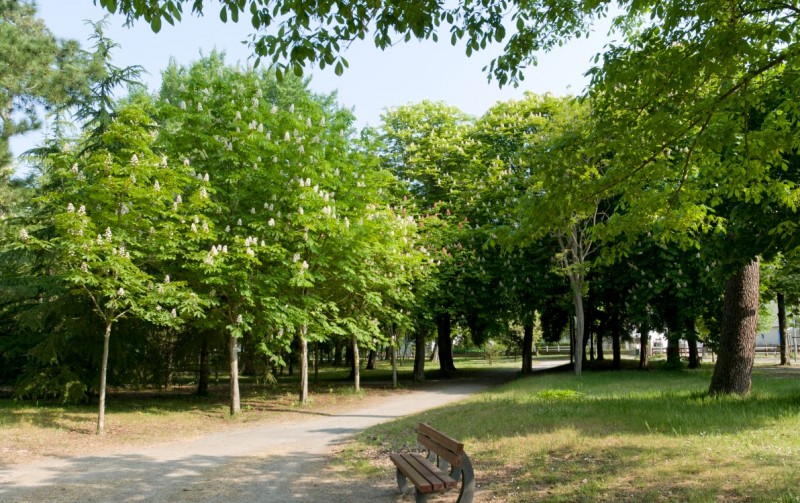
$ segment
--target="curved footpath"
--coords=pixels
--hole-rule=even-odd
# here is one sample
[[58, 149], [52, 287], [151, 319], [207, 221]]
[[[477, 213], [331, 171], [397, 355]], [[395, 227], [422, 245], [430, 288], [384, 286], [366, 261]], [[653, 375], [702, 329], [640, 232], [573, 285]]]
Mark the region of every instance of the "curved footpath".
[[[8, 503], [37, 502], [236, 502], [312, 502], [337, 501], [341, 503], [404, 501], [396, 489], [393, 470], [364, 485], [355, 485], [339, 478], [330, 465], [331, 452], [353, 434], [378, 423], [457, 401], [497, 383], [497, 379], [434, 383], [423, 390], [372, 400], [362, 408], [288, 423], [267, 423], [203, 437], [137, 448], [124, 453], [49, 460], [0, 469], [0, 501]], [[536, 365], [541, 369], [564, 362], [547, 362]]]

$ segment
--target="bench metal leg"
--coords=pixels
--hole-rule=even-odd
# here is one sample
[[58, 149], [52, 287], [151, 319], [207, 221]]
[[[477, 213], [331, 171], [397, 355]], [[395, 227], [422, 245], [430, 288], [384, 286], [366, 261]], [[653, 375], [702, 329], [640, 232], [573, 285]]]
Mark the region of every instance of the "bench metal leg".
[[401, 494], [406, 494], [409, 488], [407, 479], [405, 475], [398, 469], [396, 471], [396, 478], [398, 485]]
[[465, 453], [462, 458], [462, 465], [460, 469], [461, 481], [461, 487], [459, 496], [456, 503], [472, 503], [476, 489], [476, 485], [473, 468], [470, 459]]

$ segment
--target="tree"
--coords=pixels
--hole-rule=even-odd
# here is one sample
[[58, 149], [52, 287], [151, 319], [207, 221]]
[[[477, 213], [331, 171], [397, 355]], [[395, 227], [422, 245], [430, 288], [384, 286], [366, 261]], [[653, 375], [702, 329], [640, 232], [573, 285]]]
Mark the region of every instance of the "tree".
[[0, 4], [0, 44], [2, 55], [0, 59], [0, 136], [0, 167], [8, 166], [12, 158], [9, 146], [9, 138], [37, 129], [41, 126], [38, 107], [44, 107], [52, 111], [73, 103], [76, 97], [85, 96], [88, 90], [87, 76], [90, 71], [88, 57], [74, 40], [57, 40], [40, 19], [36, 18], [36, 4], [23, 0], [3, 0]]
[[[121, 111], [116, 122], [109, 127], [92, 149], [82, 149], [81, 145], [52, 156], [53, 178], [60, 186], [58, 191], [50, 191], [43, 196], [54, 220], [55, 234], [42, 240], [22, 230], [19, 237], [22, 245], [51, 250], [63, 272], [63, 279], [87, 298], [104, 325], [99, 391], [98, 435], [104, 433], [106, 388], [110, 339], [114, 325], [125, 317], [136, 316], [157, 324], [179, 325], [182, 317], [202, 316], [202, 303], [194, 293], [185, 291], [180, 282], [170, 282], [169, 275], [158, 283], [147, 270], [173, 254], [180, 245], [181, 221], [185, 216], [172, 199], [192, 187], [187, 174], [176, 169], [168, 170], [162, 158], [152, 152], [148, 118], [142, 109], [132, 106]], [[160, 228], [151, 227], [156, 222]]]

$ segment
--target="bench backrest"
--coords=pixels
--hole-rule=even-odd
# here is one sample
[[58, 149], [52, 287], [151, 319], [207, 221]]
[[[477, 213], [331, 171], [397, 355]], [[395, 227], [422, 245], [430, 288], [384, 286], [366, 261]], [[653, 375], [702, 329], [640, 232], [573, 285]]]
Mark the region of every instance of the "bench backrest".
[[420, 423], [418, 430], [418, 442], [429, 450], [448, 462], [452, 467], [457, 468], [461, 467], [462, 461], [462, 455], [464, 452], [464, 444], [448, 436], [425, 423]]

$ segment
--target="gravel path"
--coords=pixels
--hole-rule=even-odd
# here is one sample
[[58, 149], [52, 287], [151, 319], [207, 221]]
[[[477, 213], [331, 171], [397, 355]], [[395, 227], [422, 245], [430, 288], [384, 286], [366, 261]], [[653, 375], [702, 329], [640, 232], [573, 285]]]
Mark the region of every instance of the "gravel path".
[[393, 502], [410, 500], [398, 495], [392, 471], [368, 486], [349, 484], [338, 476], [330, 465], [331, 452], [353, 434], [375, 424], [459, 400], [497, 383], [497, 379], [437, 383], [423, 390], [372, 400], [360, 409], [334, 414], [311, 414], [308, 420], [254, 426], [195, 439], [148, 446], [120, 454], [89, 456], [43, 461], [0, 470], [0, 501], [9, 503], [58, 501], [63, 502], [180, 502], [206, 503], [226, 501], [239, 503], [256, 502]]

